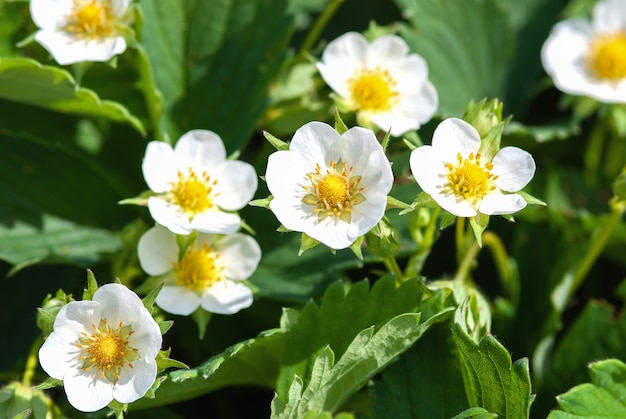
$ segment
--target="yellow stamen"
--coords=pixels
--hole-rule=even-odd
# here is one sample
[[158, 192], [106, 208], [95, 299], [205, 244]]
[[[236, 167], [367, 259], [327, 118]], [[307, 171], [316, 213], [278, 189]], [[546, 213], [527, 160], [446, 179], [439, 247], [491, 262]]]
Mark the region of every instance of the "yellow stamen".
[[395, 89], [397, 83], [387, 70], [378, 69], [365, 69], [361, 70], [348, 80], [348, 84], [351, 95], [353, 101], [359, 109], [373, 111], [382, 111], [389, 110], [394, 104], [398, 93]]
[[67, 24], [65, 30], [77, 36], [92, 39], [101, 38], [109, 36], [115, 32], [115, 17], [112, 12], [110, 6], [109, 1], [99, 0], [74, 0], [71, 14], [66, 17]]
[[626, 78], [626, 31], [622, 31], [613, 34], [601, 36], [596, 39], [592, 42], [591, 49], [586, 59], [586, 63], [590, 71], [600, 79], [615, 80]]
[[188, 248], [181, 261], [175, 263], [173, 268], [176, 273], [179, 285], [185, 286], [192, 290], [201, 292], [223, 279], [222, 273], [223, 268], [219, 261], [219, 254], [206, 244], [205, 244], [197, 250], [193, 244]]
[[494, 166], [490, 163], [481, 164], [481, 155], [472, 153], [464, 160], [459, 152], [457, 155], [457, 164], [448, 163], [446, 167], [448, 171], [447, 177], [448, 181], [447, 188], [449, 193], [453, 194], [459, 198], [467, 201], [474, 206], [490, 192], [497, 189], [493, 182], [498, 176], [490, 173]]
[[211, 180], [210, 176], [204, 171], [199, 177], [192, 168], [189, 168], [188, 173], [184, 174], [178, 171], [178, 180], [172, 183], [171, 200], [174, 204], [178, 205], [188, 216], [192, 217], [209, 209], [214, 206], [212, 198], [218, 195], [214, 192], [214, 188], [217, 184], [217, 180]]

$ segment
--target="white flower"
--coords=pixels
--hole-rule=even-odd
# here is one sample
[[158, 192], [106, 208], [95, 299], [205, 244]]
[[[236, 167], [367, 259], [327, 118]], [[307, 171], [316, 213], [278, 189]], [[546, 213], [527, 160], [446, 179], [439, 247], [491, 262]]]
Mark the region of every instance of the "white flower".
[[611, 103], [626, 103], [626, 0], [603, 0], [596, 4], [593, 11], [592, 19], [574, 18], [557, 23], [542, 48], [541, 55], [545, 70], [552, 77], [556, 87], [565, 93], [588, 96], [602, 102]]
[[505, 147], [499, 150], [491, 161], [487, 161], [479, 152], [481, 141], [479, 134], [474, 127], [461, 119], [450, 118], [443, 121], [436, 129], [433, 135], [432, 146], [422, 146], [412, 151], [410, 158], [410, 165], [412, 173], [422, 190], [428, 194], [445, 210], [458, 217], [469, 217], [476, 216], [478, 212], [487, 215], [511, 214], [526, 207], [526, 202], [520, 194], [506, 192], [519, 192], [534, 176], [535, 162], [529, 153], [516, 147]]
[[157, 371], [156, 358], [162, 343], [160, 329], [137, 295], [121, 284], [105, 284], [95, 292], [91, 301], [73, 301], [62, 307], [56, 317], [53, 330], [39, 351], [39, 360], [42, 367], [51, 377], [62, 380], [69, 403], [80, 411], [88, 412], [96, 411], [106, 406], [114, 399], [121, 403], [130, 403], [144, 396], [154, 383]]
[[296, 130], [288, 150], [278, 151], [269, 156], [265, 178], [270, 192], [273, 196], [269, 206], [282, 225], [288, 229], [305, 233], [333, 249], [342, 249], [348, 247], [359, 237], [371, 230], [381, 219], [385, 212], [387, 195], [391, 189], [393, 181], [391, 166], [373, 132], [360, 127], [354, 127], [340, 135], [329, 125], [319, 122], [311, 122]]
[[166, 283], [156, 300], [157, 305], [172, 314], [187, 315], [192, 313], [200, 306], [207, 311], [220, 314], [232, 314], [250, 306], [253, 301], [252, 291], [242, 281], [249, 277], [256, 269], [261, 257], [261, 249], [252, 237], [239, 233], [235, 233], [224, 236], [212, 235], [199, 233], [196, 238], [179, 261], [179, 248], [174, 234], [160, 226], [155, 226], [146, 232], [141, 238], [138, 244], [138, 254], [141, 267], [151, 276], [164, 275]]
[[107, 61], [114, 56], [123, 52], [127, 45], [120, 29], [124, 24], [124, 17], [129, 5], [130, 0], [30, 0], [31, 17], [40, 30], [35, 35], [35, 40], [43, 46], [54, 58], [59, 64], [63, 65], [86, 61]]
[[326, 82], [341, 98], [350, 109], [358, 111], [359, 120], [367, 123], [372, 122], [385, 131], [391, 130], [391, 135], [398, 136], [408, 131], [417, 129], [432, 118], [438, 107], [438, 95], [434, 87], [428, 80], [428, 68], [424, 59], [416, 54], [409, 54], [409, 47], [400, 37], [393, 35], [384, 35], [369, 43], [360, 33], [348, 32], [328, 44], [323, 53], [322, 62], [317, 62], [317, 68]]
[[240, 161], [226, 160], [226, 152], [221, 138], [213, 132], [205, 130], [192, 130], [183, 135], [173, 149], [169, 144], [155, 140], [148, 144], [142, 166], [143, 174], [147, 185], [156, 195], [149, 198], [148, 203], [149, 211], [156, 222], [170, 229], [173, 233], [186, 235], [195, 230], [206, 233], [227, 234], [237, 230], [241, 222], [239, 215], [233, 212], [244, 207], [253, 197], [258, 185], [256, 172], [250, 164]]

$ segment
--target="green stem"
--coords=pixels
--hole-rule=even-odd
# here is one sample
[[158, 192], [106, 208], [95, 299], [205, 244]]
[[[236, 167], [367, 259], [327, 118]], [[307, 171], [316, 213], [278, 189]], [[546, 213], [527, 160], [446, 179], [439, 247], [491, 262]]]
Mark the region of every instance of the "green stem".
[[471, 246], [464, 255], [463, 259], [458, 268], [453, 280], [459, 282], [464, 282], [468, 276], [469, 272], [476, 257], [481, 249], [477, 242], [475, 240]]
[[301, 47], [299, 54], [300, 57], [305, 57], [312, 48], [317, 41], [322, 31], [326, 26], [331, 17], [335, 14], [336, 11], [343, 2], [343, 0], [333, 0], [323, 12], [319, 17], [307, 35]]
[[626, 204], [615, 199], [614, 203], [611, 207], [612, 211], [602, 229], [595, 240], [592, 243], [588, 251], [574, 273], [571, 286], [568, 295], [568, 302], [581, 284], [605, 246], [619, 221], [626, 210]]
[[404, 276], [395, 258], [393, 257], [388, 257], [383, 259], [383, 261], [389, 272], [394, 274], [396, 277], [396, 284], [399, 285], [405, 280]]
[[466, 229], [466, 219], [462, 217], [457, 217], [455, 228], [455, 236], [456, 248], [457, 262], [460, 262], [464, 253], [466, 249], [465, 231]]
[[26, 361], [25, 368], [22, 378], [22, 383], [24, 386], [29, 387], [32, 385], [32, 381], [38, 362], [38, 352], [41, 345], [42, 341], [41, 337], [37, 337], [31, 346], [28, 357]]
[[518, 307], [519, 297], [519, 282], [510, 267], [508, 254], [504, 245], [497, 235], [488, 231], [483, 233], [482, 239], [484, 246], [490, 250], [499, 275], [503, 285], [508, 294], [510, 301], [513, 303], [514, 307]]

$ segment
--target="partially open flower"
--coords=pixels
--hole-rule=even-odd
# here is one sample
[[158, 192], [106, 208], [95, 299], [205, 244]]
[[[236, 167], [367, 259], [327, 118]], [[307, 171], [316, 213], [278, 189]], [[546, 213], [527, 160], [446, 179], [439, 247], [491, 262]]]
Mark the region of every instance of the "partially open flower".
[[130, 403], [144, 396], [154, 383], [157, 371], [156, 359], [162, 343], [161, 330], [137, 295], [121, 284], [105, 284], [95, 292], [91, 301], [73, 301], [62, 307], [55, 319], [53, 332], [47, 338], [39, 352], [39, 360], [42, 367], [51, 377], [62, 380], [70, 404], [80, 411], [89, 412], [97, 411], [115, 400], [121, 403]]
[[353, 127], [341, 135], [326, 123], [311, 122], [296, 130], [288, 150], [278, 151], [269, 156], [265, 179], [273, 198], [270, 202], [270, 208], [284, 227], [291, 230], [302, 232], [333, 249], [347, 248], [359, 237], [371, 230], [382, 218], [386, 209], [387, 197], [393, 182], [391, 166], [373, 132], [360, 127]]
[[148, 207], [152, 216], [156, 222], [170, 229], [173, 233], [186, 235], [195, 230], [206, 233], [227, 234], [234, 232], [239, 228], [241, 220], [236, 211], [244, 207], [253, 197], [258, 185], [256, 172], [250, 164], [240, 161], [227, 160], [225, 148], [220, 137], [211, 131], [203, 130], [192, 130], [183, 135], [173, 148], [165, 142], [153, 141], [148, 144], [142, 167], [144, 178], [150, 189], [157, 194], [148, 199]]
[[532, 156], [527, 152], [516, 147], [503, 147], [491, 160], [480, 155], [481, 138], [475, 128], [463, 120], [450, 118], [443, 121], [435, 130], [431, 146], [422, 146], [412, 151], [410, 158], [410, 166], [413, 175], [423, 191], [430, 195], [445, 210], [458, 217], [472, 217], [480, 213], [487, 215], [513, 214], [528, 205], [522, 196], [515, 193], [521, 190], [533, 178], [536, 166]]
[[165, 285], [157, 297], [156, 302], [161, 308], [173, 314], [188, 315], [194, 312], [200, 306], [208, 312], [223, 314], [233, 314], [251, 305], [253, 301], [252, 291], [242, 281], [248, 278], [256, 269], [261, 257], [261, 249], [252, 237], [238, 233], [221, 236], [199, 233], [193, 243], [188, 247], [179, 261], [180, 250], [174, 234], [160, 226], [155, 226], [142, 236], [138, 245], [138, 254], [141, 267], [151, 276], [163, 275], [166, 281]]
[[574, 18], [557, 23], [543, 46], [541, 56], [545, 70], [551, 76], [557, 88], [566, 93], [587, 96], [606, 103], [626, 103], [626, 3], [622, 0], [601, 0], [594, 6], [592, 19]]
[[355, 32], [348, 32], [328, 44], [317, 67], [325, 81], [336, 92], [347, 107], [358, 112], [358, 118], [361, 123], [372, 122], [385, 131], [391, 130], [391, 135], [398, 136], [408, 131], [417, 129], [432, 118], [438, 107], [438, 94], [434, 87], [428, 80], [428, 68], [424, 59], [416, 54], [409, 54], [409, 48], [402, 38], [394, 35], [383, 35], [369, 44], [364, 36]]
[[128, 25], [124, 21], [130, 0], [30, 0], [31, 17], [40, 30], [35, 35], [35, 40], [43, 46], [54, 58], [59, 64], [63, 65], [87, 61], [107, 61], [114, 56], [123, 52], [127, 45], [121, 30], [123, 26]]

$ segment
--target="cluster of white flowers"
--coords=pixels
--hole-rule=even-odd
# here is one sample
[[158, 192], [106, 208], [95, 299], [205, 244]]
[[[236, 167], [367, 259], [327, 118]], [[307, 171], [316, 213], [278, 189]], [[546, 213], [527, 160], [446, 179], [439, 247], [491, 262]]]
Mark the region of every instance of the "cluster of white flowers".
[[[161, 308], [174, 314], [189, 315], [200, 307], [212, 313], [232, 314], [252, 305], [252, 291], [242, 282], [255, 271], [261, 256], [260, 247], [253, 238], [235, 232], [240, 228], [241, 220], [236, 211], [248, 204], [255, 194], [258, 184], [256, 172], [250, 164], [236, 160], [228, 160], [223, 142], [217, 134], [206, 130], [192, 130], [183, 135], [173, 148], [165, 142], [153, 141], [148, 144], [142, 166], [145, 181], [153, 194], [148, 200], [149, 211], [158, 225], [145, 233], [138, 244], [138, 255], [141, 266], [150, 275], [163, 277], [165, 285], [155, 301]], [[182, 257], [176, 239], [176, 235], [190, 235], [193, 231], [197, 235], [193, 243], [186, 248]]]

